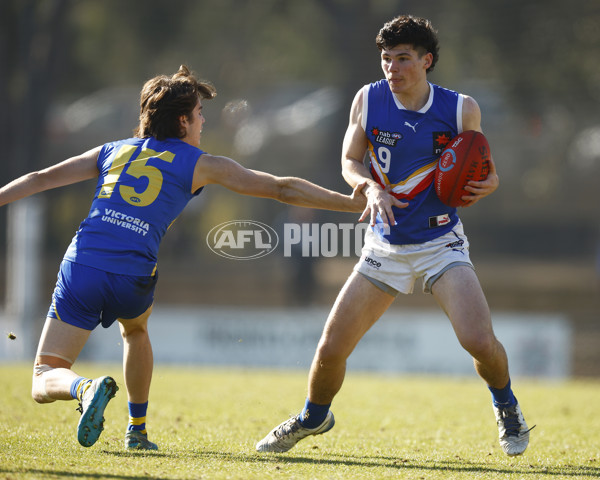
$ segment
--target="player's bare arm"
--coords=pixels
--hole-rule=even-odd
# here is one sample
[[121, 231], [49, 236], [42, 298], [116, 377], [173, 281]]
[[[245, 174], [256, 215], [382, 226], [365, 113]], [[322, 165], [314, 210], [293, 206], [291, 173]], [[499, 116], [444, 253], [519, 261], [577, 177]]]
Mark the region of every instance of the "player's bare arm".
[[378, 212], [386, 225], [395, 224], [392, 206], [403, 208], [409, 204], [400, 201], [380, 187], [378, 183], [374, 181], [363, 161], [367, 148], [367, 139], [366, 134], [361, 124], [362, 116], [363, 94], [362, 88], [354, 98], [350, 114], [349, 124], [343, 140], [342, 162], [342, 174], [347, 183], [354, 188], [357, 184], [366, 183], [362, 193], [367, 197], [367, 205], [358, 221], [362, 221], [370, 216], [370, 225], [375, 225]]
[[[482, 181], [470, 181], [465, 189], [473, 195], [463, 196], [462, 199], [467, 202], [463, 207], [468, 207], [474, 205], [477, 201], [494, 192], [499, 187], [499, 178], [497, 174], [495, 164], [492, 157], [490, 155], [490, 166], [488, 175], [486, 179]], [[465, 96], [463, 104], [463, 130], [475, 130], [483, 133], [481, 127], [481, 111], [476, 101], [471, 97]]]
[[297, 206], [349, 212], [361, 212], [366, 204], [366, 200], [361, 191], [365, 184], [358, 184], [350, 196], [326, 189], [301, 178], [293, 177], [278, 177], [264, 172], [247, 169], [228, 157], [203, 154], [199, 159], [195, 169], [193, 187], [194, 191], [204, 185], [209, 184], [218, 184], [240, 194], [273, 199]]
[[99, 174], [96, 163], [101, 147], [97, 147], [82, 154], [68, 159], [45, 169], [26, 174], [12, 181], [0, 189], [0, 206], [4, 205], [40, 192], [94, 178]]

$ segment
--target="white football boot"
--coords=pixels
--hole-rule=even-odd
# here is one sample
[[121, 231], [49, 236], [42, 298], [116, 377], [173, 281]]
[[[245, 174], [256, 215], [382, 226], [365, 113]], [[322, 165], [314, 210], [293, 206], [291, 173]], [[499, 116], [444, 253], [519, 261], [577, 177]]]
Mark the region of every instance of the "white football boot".
[[328, 431], [334, 426], [335, 422], [333, 413], [329, 411], [324, 421], [318, 427], [311, 429], [303, 427], [300, 422], [300, 415], [295, 416], [284, 422], [275, 428], [263, 439], [256, 444], [256, 450], [260, 452], [272, 452], [281, 453], [289, 450], [299, 441], [308, 436], [322, 434]]
[[527, 448], [529, 441], [529, 432], [535, 427], [528, 428], [519, 406], [518, 403], [509, 407], [499, 407], [493, 406], [499, 431], [499, 438], [500, 444], [504, 452], [510, 456], [516, 456], [522, 454]]

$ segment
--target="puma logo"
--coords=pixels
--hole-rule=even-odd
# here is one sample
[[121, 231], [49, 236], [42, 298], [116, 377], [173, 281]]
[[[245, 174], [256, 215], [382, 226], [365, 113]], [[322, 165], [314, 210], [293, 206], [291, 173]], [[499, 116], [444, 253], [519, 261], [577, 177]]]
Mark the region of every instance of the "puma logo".
[[416, 127], [418, 124], [418, 122], [414, 124], [414, 126], [409, 123], [410, 122], [405, 121], [404, 125], [410, 127], [412, 129], [415, 134], [416, 132]]

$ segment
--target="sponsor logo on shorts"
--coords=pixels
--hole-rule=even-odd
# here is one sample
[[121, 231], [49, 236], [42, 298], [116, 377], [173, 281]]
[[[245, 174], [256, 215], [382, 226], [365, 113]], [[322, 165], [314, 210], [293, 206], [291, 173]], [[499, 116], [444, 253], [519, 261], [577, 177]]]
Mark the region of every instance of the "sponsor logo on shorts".
[[368, 265], [376, 269], [378, 269], [382, 266], [381, 262], [378, 261], [373, 259], [370, 257], [366, 256], [364, 260]]
[[445, 245], [445, 247], [461, 253], [463, 252], [464, 248], [464, 243], [465, 243], [463, 239], [459, 239], [457, 240], [449, 243]]

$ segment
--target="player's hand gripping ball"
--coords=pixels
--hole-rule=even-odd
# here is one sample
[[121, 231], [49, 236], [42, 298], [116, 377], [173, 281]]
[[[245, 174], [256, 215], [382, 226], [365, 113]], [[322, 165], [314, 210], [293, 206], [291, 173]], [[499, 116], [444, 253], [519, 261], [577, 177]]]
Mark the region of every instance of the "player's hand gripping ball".
[[480, 132], [469, 130], [458, 135], [450, 141], [441, 155], [436, 169], [434, 182], [437, 195], [444, 204], [453, 207], [457, 207], [467, 204], [461, 197], [471, 195], [464, 188], [469, 181], [481, 181], [486, 179], [489, 171], [490, 149], [486, 137]]

